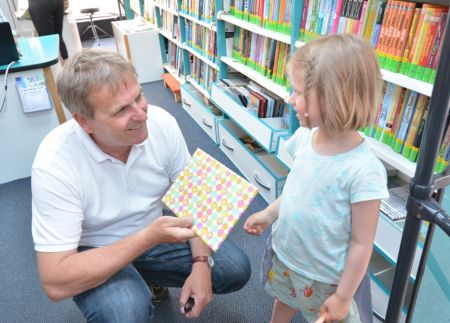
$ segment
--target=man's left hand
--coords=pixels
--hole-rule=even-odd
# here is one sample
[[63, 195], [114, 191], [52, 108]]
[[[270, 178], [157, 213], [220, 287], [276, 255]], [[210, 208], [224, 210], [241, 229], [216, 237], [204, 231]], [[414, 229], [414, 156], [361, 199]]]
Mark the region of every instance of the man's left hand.
[[[202, 262], [198, 262], [193, 264], [192, 271], [185, 283], [182, 289], [180, 297], [180, 309], [183, 314], [188, 318], [195, 318], [199, 316], [203, 310], [210, 302], [212, 298], [211, 268], [207, 264]], [[189, 298], [190, 297], [194, 299], [195, 303], [191, 311], [187, 313], [184, 312], [184, 307]]]

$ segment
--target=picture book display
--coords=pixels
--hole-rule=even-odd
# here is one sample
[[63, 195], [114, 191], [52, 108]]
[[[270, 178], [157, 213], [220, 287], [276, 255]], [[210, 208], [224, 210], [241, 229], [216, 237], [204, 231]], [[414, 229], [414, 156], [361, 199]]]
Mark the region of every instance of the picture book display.
[[256, 187], [216, 160], [200, 149], [197, 149], [186, 167], [179, 175], [165, 195], [162, 200], [178, 217], [193, 216], [193, 230], [213, 251], [217, 251], [222, 243], [227, 237], [258, 192]]

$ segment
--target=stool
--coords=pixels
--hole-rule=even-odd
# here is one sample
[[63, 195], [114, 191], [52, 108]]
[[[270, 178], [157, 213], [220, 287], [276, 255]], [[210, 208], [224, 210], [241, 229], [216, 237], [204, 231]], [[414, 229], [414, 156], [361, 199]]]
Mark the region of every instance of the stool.
[[79, 11], [82, 13], [87, 14], [89, 15], [90, 25], [82, 32], [81, 37], [89, 30], [91, 30], [96, 41], [99, 45], [99, 36], [97, 31], [99, 31], [105, 35], [109, 37], [113, 37], [110, 35], [105, 31], [101, 28], [96, 25], [95, 24], [93, 20], [93, 15], [94, 13], [99, 11], [99, 8], [86, 8]]
[[162, 76], [164, 82], [164, 86], [167, 87], [173, 92], [174, 96], [175, 102], [179, 103], [181, 101], [180, 86], [179, 82], [170, 74], [168, 73], [164, 73]]

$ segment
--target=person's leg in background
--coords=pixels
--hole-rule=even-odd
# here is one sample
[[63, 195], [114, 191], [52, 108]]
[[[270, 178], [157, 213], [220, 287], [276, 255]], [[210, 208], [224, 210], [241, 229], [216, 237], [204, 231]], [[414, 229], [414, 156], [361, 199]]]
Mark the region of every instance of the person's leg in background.
[[39, 36], [58, 34], [60, 43], [59, 44], [61, 57], [64, 59], [68, 59], [68, 54], [66, 46], [62, 36], [62, 32], [64, 15], [64, 0], [29, 0], [29, 12], [34, 26]]

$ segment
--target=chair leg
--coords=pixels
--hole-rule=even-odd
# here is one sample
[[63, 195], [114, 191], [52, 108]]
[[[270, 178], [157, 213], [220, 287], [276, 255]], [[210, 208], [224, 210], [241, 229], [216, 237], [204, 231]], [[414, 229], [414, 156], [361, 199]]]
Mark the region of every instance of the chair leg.
[[94, 25], [94, 28], [99, 30], [100, 31], [105, 35], [109, 37], [113, 37], [111, 35], [101, 28], [96, 25]]

